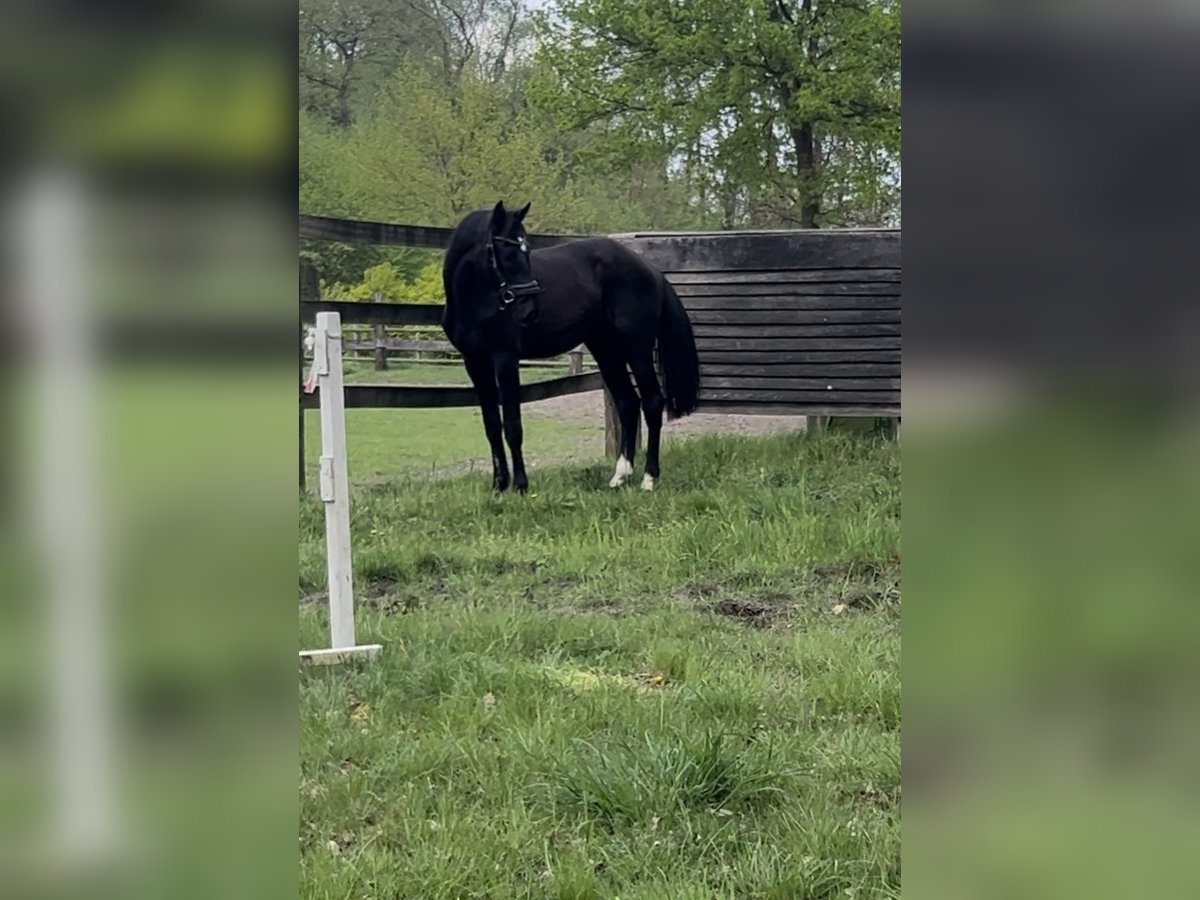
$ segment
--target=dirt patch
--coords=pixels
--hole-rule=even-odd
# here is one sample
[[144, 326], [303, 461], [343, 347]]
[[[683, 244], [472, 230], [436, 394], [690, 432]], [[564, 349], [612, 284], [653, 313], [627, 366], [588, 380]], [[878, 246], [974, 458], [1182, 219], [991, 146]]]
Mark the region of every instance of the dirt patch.
[[889, 809], [895, 806], [900, 800], [901, 787], [897, 785], [893, 790], [882, 789], [872, 784], [868, 783], [855, 790], [842, 791], [843, 796], [856, 802], [874, 807], [878, 809]]
[[390, 579], [382, 578], [373, 578], [366, 580], [356, 598], [356, 602], [365, 608], [376, 609], [388, 615], [401, 615], [425, 608], [432, 602], [449, 599], [450, 593], [440, 578], [431, 578], [416, 586], [409, 584], [402, 584]]
[[[777, 416], [704, 413], [700, 411], [675, 421], [664, 421], [663, 434], [666, 440], [673, 435], [728, 434], [759, 435], [785, 432], [805, 432], [806, 418], [802, 416]], [[562, 423], [604, 426], [604, 403], [602, 390], [553, 398], [524, 406], [531, 418], [541, 417], [552, 418]]]
[[898, 609], [901, 598], [900, 575], [900, 564], [898, 559], [885, 560], [860, 560], [836, 563], [814, 567], [810, 571], [817, 582], [816, 588], [819, 595], [828, 596], [828, 605], [837, 616], [850, 611], [869, 611], [885, 607]]
[[866, 590], [847, 594], [841, 598], [841, 602], [851, 609], [868, 610], [875, 609], [886, 604], [899, 604], [901, 596], [899, 585], [891, 585], [885, 588], [876, 590]]
[[776, 614], [776, 609], [759, 602], [727, 599], [718, 602], [711, 608], [719, 615], [737, 619], [756, 626], [766, 626]]
[[573, 615], [578, 614], [598, 614], [605, 615], [615, 618], [623, 618], [626, 611], [624, 606], [620, 602], [604, 597], [590, 597], [583, 599], [569, 607], [564, 608], [565, 613]]
[[424, 605], [419, 598], [411, 595], [387, 598], [386, 596], [364, 605], [374, 606], [389, 615], [402, 615], [421, 609]]
[[840, 577], [853, 578], [875, 578], [894, 575], [899, 568], [899, 560], [872, 561], [868, 560], [849, 561], [817, 566], [811, 569], [812, 574], [824, 579], [831, 579]]

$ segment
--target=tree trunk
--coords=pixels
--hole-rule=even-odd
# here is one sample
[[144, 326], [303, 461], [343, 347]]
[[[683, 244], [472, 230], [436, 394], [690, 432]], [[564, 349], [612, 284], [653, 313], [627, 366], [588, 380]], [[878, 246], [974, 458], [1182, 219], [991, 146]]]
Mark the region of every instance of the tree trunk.
[[821, 207], [820, 197], [817, 187], [817, 180], [818, 153], [811, 123], [805, 122], [798, 127], [792, 129], [792, 137], [796, 154], [796, 167], [803, 193], [800, 212], [802, 228], [817, 228], [817, 220]]
[[339, 127], [348, 128], [353, 124], [353, 113], [351, 109], [350, 97], [353, 84], [352, 79], [355, 62], [355, 56], [349, 53], [345, 58], [345, 64], [342, 78], [337, 89], [336, 100], [336, 105], [333, 116], [333, 123]]

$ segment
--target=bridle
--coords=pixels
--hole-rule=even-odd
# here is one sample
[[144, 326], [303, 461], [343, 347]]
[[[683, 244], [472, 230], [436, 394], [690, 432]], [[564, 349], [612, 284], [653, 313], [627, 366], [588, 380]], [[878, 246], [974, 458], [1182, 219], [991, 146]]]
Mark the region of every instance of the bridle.
[[507, 309], [521, 297], [535, 295], [543, 291], [536, 279], [516, 284], [509, 284], [504, 274], [500, 269], [494, 243], [499, 242], [519, 247], [522, 252], [528, 253], [528, 246], [523, 236], [518, 239], [496, 236], [492, 236], [488, 243], [488, 258], [489, 266], [497, 278], [501, 301], [501, 310]]

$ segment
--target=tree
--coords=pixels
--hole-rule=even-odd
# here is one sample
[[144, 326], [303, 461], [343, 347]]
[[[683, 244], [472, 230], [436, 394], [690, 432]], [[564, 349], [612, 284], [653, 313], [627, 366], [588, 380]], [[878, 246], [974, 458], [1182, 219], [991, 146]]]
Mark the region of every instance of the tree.
[[600, 126], [597, 144], [615, 163], [668, 155], [679, 176], [691, 182], [701, 202], [717, 207], [726, 226], [858, 224], [888, 217], [898, 203], [899, 184], [900, 43], [899, 0], [560, 0], [556, 14], [538, 17], [539, 57], [545, 74], [535, 84], [530, 99], [566, 130]]
[[448, 87], [456, 85], [465, 74], [491, 81], [500, 80], [531, 38], [531, 30], [523, 0], [301, 0], [299, 39], [300, 96], [302, 108], [343, 128], [354, 123], [359, 107], [369, 106], [375, 92], [390, 82], [397, 70], [407, 65], [421, 65], [434, 74]]

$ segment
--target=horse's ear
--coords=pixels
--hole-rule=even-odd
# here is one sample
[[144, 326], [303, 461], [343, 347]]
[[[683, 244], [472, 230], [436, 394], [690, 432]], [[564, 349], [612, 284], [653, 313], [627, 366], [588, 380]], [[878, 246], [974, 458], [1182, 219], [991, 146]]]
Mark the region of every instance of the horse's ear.
[[527, 204], [515, 213], [515, 220], [518, 224], [523, 221], [531, 206], [531, 202]]
[[492, 230], [497, 232], [503, 229], [506, 223], [507, 215], [502, 199], [495, 206], [492, 213]]

